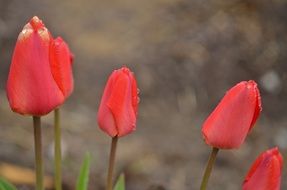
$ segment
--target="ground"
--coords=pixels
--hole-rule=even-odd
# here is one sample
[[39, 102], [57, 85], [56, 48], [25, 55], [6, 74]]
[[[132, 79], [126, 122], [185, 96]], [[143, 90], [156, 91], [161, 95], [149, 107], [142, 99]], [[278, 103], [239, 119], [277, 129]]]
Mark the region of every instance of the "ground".
[[[278, 146], [285, 157], [287, 149], [286, 107], [287, 103], [287, 77], [286, 73], [287, 49], [287, 17], [286, 2], [282, 0], [232, 0], [228, 1], [174, 0], [155, 0], [151, 1], [135, 0], [107, 1], [94, 0], [46, 1], [34, 1], [0, 0], [0, 72], [0, 162], [32, 168], [34, 156], [33, 149], [32, 119], [11, 112], [6, 96], [5, 86], [12, 53], [18, 34], [26, 22], [35, 14], [40, 17], [54, 36], [62, 36], [69, 45], [75, 56], [74, 66], [75, 86], [74, 93], [61, 108], [63, 131], [64, 161], [63, 160], [65, 189], [73, 189], [80, 165], [86, 151], [92, 154], [90, 189], [103, 189], [106, 175], [109, 149], [111, 139], [97, 127], [96, 115], [103, 89], [108, 76], [113, 70], [125, 65], [133, 70], [137, 78], [140, 91], [140, 102], [137, 129], [134, 133], [120, 139], [117, 154], [117, 175], [124, 171], [127, 181], [127, 189], [138, 190], [177, 190], [198, 189], [210, 148], [204, 143], [201, 133], [201, 126], [204, 120], [216, 105], [227, 90], [239, 81], [252, 79], [258, 82], [262, 97], [263, 111], [256, 126], [240, 149], [220, 151], [209, 184], [209, 189], [220, 190], [224, 189], [235, 190], [240, 188], [248, 168], [259, 153], [274, 146]], [[52, 175], [53, 167], [52, 153], [53, 141], [53, 116], [50, 114], [43, 118], [45, 165], [47, 175]], [[287, 180], [282, 180], [282, 190], [287, 188]], [[285, 166], [282, 179], [287, 178]], [[27, 189], [27, 186], [19, 185], [20, 189]]]

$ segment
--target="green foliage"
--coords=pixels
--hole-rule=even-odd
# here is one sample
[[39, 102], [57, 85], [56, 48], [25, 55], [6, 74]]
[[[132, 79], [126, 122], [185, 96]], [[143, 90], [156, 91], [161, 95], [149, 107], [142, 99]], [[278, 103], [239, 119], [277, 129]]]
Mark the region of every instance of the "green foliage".
[[89, 177], [90, 161], [91, 157], [90, 159], [90, 154], [88, 153], [86, 153], [85, 159], [83, 163], [82, 164], [79, 176], [78, 175], [76, 190], [87, 190], [88, 186]]
[[0, 178], [0, 190], [17, 190], [16, 187], [6, 180], [2, 178]]
[[115, 190], [125, 190], [125, 179], [124, 174], [121, 174], [117, 181], [115, 186], [114, 189]]

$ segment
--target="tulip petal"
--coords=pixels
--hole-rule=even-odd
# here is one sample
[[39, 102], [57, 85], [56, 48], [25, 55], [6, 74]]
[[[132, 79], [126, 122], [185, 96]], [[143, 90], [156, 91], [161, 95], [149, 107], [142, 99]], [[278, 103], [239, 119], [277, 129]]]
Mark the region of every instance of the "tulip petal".
[[257, 84], [253, 81], [248, 81], [248, 82], [254, 90], [255, 97], [256, 99], [256, 103], [253, 119], [251, 123], [251, 125], [249, 131], [251, 131], [251, 130], [254, 126], [254, 125], [257, 120], [259, 116], [261, 111], [262, 111], [262, 106], [260, 93], [258, 87], [257, 89]]
[[139, 96], [138, 98], [139, 90], [137, 86], [137, 83], [135, 77], [134, 78], [133, 73], [130, 72], [129, 75], [130, 81], [132, 81], [132, 104], [134, 111], [135, 115], [137, 115], [138, 110]]
[[123, 136], [135, 130], [136, 124], [136, 117], [135, 110], [132, 103], [132, 89], [133, 81], [130, 80], [129, 72], [131, 71], [125, 69], [127, 69], [127, 68], [123, 68], [123, 69], [116, 71], [118, 72], [122, 72], [121, 74], [117, 75], [117, 77], [113, 85], [113, 90], [107, 104], [108, 106], [111, 110], [115, 118], [118, 132], [118, 137]]
[[115, 70], [109, 79], [108, 79], [106, 87], [105, 87], [103, 95], [101, 100], [100, 107], [99, 107], [97, 119], [98, 119], [99, 126], [102, 130], [106, 132], [112, 137], [116, 136], [118, 133], [114, 118], [114, 117], [110, 109], [107, 104], [107, 102], [109, 99], [111, 92], [112, 94], [113, 85], [115, 78]]
[[73, 78], [71, 62], [72, 60], [70, 51], [67, 44], [66, 44], [60, 36], [52, 41], [50, 48], [50, 63], [52, 74], [56, 82], [66, 98], [72, 93], [73, 89]]

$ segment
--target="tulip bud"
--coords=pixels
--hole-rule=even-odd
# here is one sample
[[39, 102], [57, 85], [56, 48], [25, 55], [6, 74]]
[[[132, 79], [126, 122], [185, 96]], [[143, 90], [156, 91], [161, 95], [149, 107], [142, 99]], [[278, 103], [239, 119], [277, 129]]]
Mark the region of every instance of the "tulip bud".
[[204, 139], [207, 144], [217, 148], [226, 149], [239, 148], [244, 141], [248, 133], [254, 125], [262, 109], [261, 106], [261, 100], [259, 91], [257, 85], [254, 81], [244, 81], [239, 83], [229, 90], [215, 109], [209, 116], [204, 123], [202, 128], [202, 132]]
[[73, 84], [72, 82], [68, 82], [68, 80], [72, 81], [71, 78], [70, 64], [67, 63], [70, 58], [70, 54], [66, 44], [58, 39], [54, 41], [50, 33], [41, 20], [36, 16], [31, 19], [29, 23], [25, 25], [17, 40], [12, 59], [7, 84], [7, 94], [11, 109], [15, 112], [22, 114], [38, 116], [45, 115], [63, 103], [66, 97], [71, 93]]
[[252, 165], [247, 175], [244, 180], [242, 189], [245, 190], [280, 190], [281, 181], [281, 177], [283, 164], [283, 159], [277, 147], [274, 148], [266, 151], [261, 154], [255, 161]]
[[62, 91], [65, 98], [66, 98], [72, 93], [73, 89], [73, 79], [72, 68], [73, 56], [69, 49], [68, 45], [65, 42], [60, 36], [52, 41], [50, 48], [50, 61], [52, 74], [61, 91]]
[[103, 94], [98, 112], [98, 118], [97, 116], [99, 126], [102, 130], [112, 137], [118, 136], [120, 137], [128, 134], [135, 130], [136, 126], [136, 121], [138, 102], [139, 101], [138, 94], [137, 84], [135, 78], [133, 74], [126, 66], [122, 68], [114, 71], [111, 75], [108, 80]]

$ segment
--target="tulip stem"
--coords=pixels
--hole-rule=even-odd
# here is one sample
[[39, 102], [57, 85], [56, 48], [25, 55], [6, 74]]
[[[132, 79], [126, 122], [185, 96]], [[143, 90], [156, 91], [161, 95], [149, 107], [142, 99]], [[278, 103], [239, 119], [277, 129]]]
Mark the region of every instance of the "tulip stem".
[[215, 162], [217, 154], [219, 150], [218, 148], [213, 147], [210, 155], [209, 158], [205, 171], [204, 176], [203, 176], [200, 188], [200, 190], [206, 190], [206, 189], [210, 175], [212, 171], [212, 168]]
[[37, 116], [33, 116], [34, 137], [35, 150], [35, 154], [36, 172], [36, 190], [42, 190], [44, 189], [43, 182], [43, 161], [42, 150], [42, 146], [41, 127], [41, 118]]
[[112, 138], [111, 148], [110, 151], [109, 166], [107, 178], [107, 183], [106, 190], [112, 190], [113, 186], [113, 173], [115, 162], [115, 158], [117, 145], [118, 137], [116, 136]]
[[62, 159], [61, 150], [61, 135], [60, 116], [60, 112], [59, 108], [58, 108], [54, 110], [54, 136], [55, 140], [54, 145], [54, 154], [55, 158], [54, 159], [55, 177], [55, 190], [61, 190], [62, 188], [62, 179], [61, 163]]

